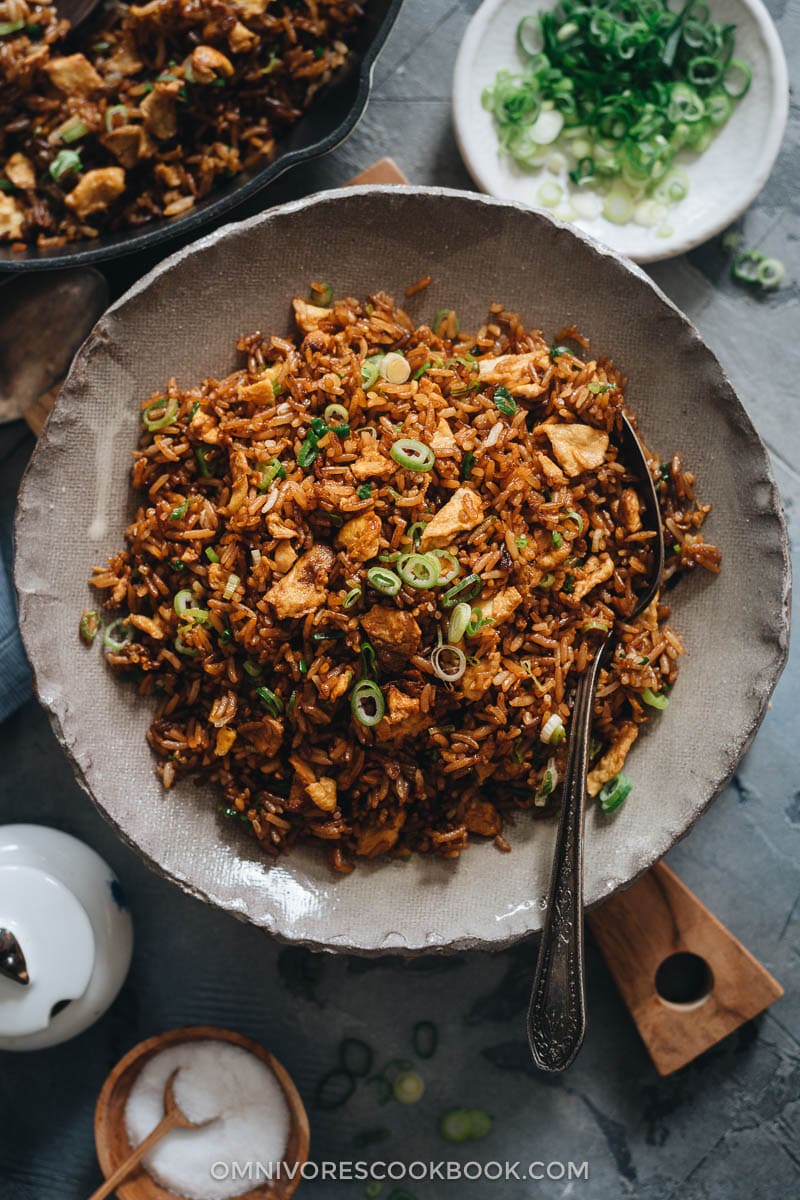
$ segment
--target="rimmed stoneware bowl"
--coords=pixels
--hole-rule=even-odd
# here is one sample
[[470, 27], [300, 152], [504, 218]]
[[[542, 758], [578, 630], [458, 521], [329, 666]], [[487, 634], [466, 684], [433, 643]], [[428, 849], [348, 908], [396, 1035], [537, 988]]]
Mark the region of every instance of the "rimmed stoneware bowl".
[[552, 823], [519, 818], [508, 833], [514, 852], [502, 856], [491, 844], [473, 846], [457, 862], [365, 863], [347, 878], [332, 875], [322, 856], [304, 848], [276, 861], [267, 860], [236, 824], [219, 816], [219, 796], [186, 783], [163, 793], [145, 737], [150, 707], [107, 671], [99, 645], [88, 651], [77, 638], [80, 612], [96, 602], [86, 583], [92, 567], [123, 545], [123, 532], [134, 510], [128, 484], [131, 453], [138, 441], [140, 402], [173, 375], [188, 385], [235, 368], [237, 335], [254, 330], [290, 331], [290, 299], [315, 279], [331, 281], [338, 296], [384, 289], [401, 298], [407, 285], [429, 273], [434, 283], [407, 306], [422, 321], [444, 306], [457, 308], [463, 328], [477, 327], [497, 299], [549, 336], [573, 322], [628, 375], [627, 396], [648, 442], [666, 455], [679, 449], [714, 508], [706, 530], [724, 556], [719, 578], [698, 572], [668, 595], [688, 650], [670, 706], [638, 741], [628, 763], [635, 790], [612, 820], [592, 806], [587, 823], [585, 899], [592, 905], [634, 879], [683, 836], [724, 785], [758, 727], [787, 653], [789, 576], [785, 527], [766, 452], [719, 364], [687, 320], [636, 267], [539, 213], [472, 193], [393, 186], [347, 189], [313, 196], [217, 231], [162, 263], [107, 312], [79, 353], [28, 471], [19, 503], [16, 573], [23, 633], [41, 700], [82, 784], [121, 836], [158, 870], [189, 892], [287, 940], [332, 949], [369, 953], [499, 947], [541, 927], [555, 831]]
[[[282, 1161], [300, 1168], [307, 1162], [310, 1140], [308, 1117], [301, 1098], [290, 1075], [266, 1048], [252, 1039], [235, 1031], [209, 1026], [195, 1026], [171, 1030], [138, 1043], [117, 1063], [106, 1079], [97, 1100], [94, 1123], [96, 1153], [104, 1178], [108, 1179], [132, 1153], [125, 1125], [125, 1111], [131, 1091], [141, 1070], [152, 1057], [171, 1047], [190, 1041], [221, 1041], [230, 1043], [252, 1054], [266, 1065], [275, 1077], [282, 1091], [289, 1114], [289, 1134]], [[182, 1200], [179, 1196], [161, 1185], [140, 1166], [114, 1191], [119, 1200]], [[289, 1200], [300, 1182], [300, 1169], [273, 1182], [263, 1182], [241, 1194], [236, 1200]], [[257, 1159], [259, 1147], [253, 1146], [253, 1156]]]

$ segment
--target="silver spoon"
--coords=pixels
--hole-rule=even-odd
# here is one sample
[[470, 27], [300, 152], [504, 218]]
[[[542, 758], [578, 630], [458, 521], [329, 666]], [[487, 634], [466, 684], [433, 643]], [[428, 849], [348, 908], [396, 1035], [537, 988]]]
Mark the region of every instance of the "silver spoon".
[[[595, 695], [601, 666], [617, 639], [611, 630], [599, 648], [591, 665], [578, 679], [574, 703], [561, 813], [548, 897], [547, 914], [540, 944], [528, 1017], [529, 1042], [535, 1066], [544, 1071], [555, 1072], [566, 1070], [578, 1053], [586, 1031], [583, 926], [583, 831], [590, 738]], [[628, 418], [622, 414], [621, 451], [638, 476], [650, 529], [656, 532], [653, 569], [648, 589], [638, 599], [632, 618], [645, 610], [657, 594], [663, 573], [664, 557], [663, 531], [657, 495], [644, 450]]]

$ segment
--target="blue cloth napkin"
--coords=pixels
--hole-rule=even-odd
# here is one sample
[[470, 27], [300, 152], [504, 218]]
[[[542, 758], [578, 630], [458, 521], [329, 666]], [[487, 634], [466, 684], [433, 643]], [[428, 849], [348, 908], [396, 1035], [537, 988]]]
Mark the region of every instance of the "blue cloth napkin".
[[31, 696], [31, 678], [19, 631], [15, 596], [12, 579], [13, 550], [12, 545], [13, 523], [16, 495], [20, 479], [33, 445], [33, 438], [22, 423], [17, 422], [0, 428], [0, 721], [4, 720]]

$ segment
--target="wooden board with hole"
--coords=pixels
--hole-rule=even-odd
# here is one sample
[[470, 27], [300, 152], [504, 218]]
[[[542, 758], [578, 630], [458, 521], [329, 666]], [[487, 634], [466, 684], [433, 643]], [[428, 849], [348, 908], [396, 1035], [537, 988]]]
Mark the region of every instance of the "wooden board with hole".
[[[588, 915], [590, 927], [658, 1072], [663, 1076], [674, 1072], [772, 1004], [784, 993], [782, 987], [664, 863], [658, 863], [626, 891], [620, 892]], [[662, 965], [678, 954], [698, 957], [705, 964], [707, 981], [698, 994], [667, 1001], [658, 992], [655, 979]]]

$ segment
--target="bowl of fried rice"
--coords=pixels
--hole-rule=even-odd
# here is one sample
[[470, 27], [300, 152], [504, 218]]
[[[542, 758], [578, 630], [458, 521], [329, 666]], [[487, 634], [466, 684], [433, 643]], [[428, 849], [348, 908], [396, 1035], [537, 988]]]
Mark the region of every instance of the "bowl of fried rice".
[[[40, 697], [84, 787], [127, 842], [183, 888], [290, 941], [366, 953], [503, 945], [541, 927], [576, 682], [610, 631], [616, 644], [599, 677], [588, 787], [586, 898], [590, 905], [630, 882], [682, 837], [725, 783], [758, 726], [786, 655], [788, 577], [785, 531], [766, 453], [715, 358], [685, 319], [639, 270], [542, 215], [480, 196], [434, 189], [358, 188], [308, 198], [215, 233], [161, 265], [107, 312], [78, 357], [31, 465], [19, 503], [17, 569], [22, 626]], [[620, 448], [621, 414], [635, 421], [660, 500], [666, 552], [661, 591], [652, 606], [633, 617], [655, 556], [641, 486]]]

